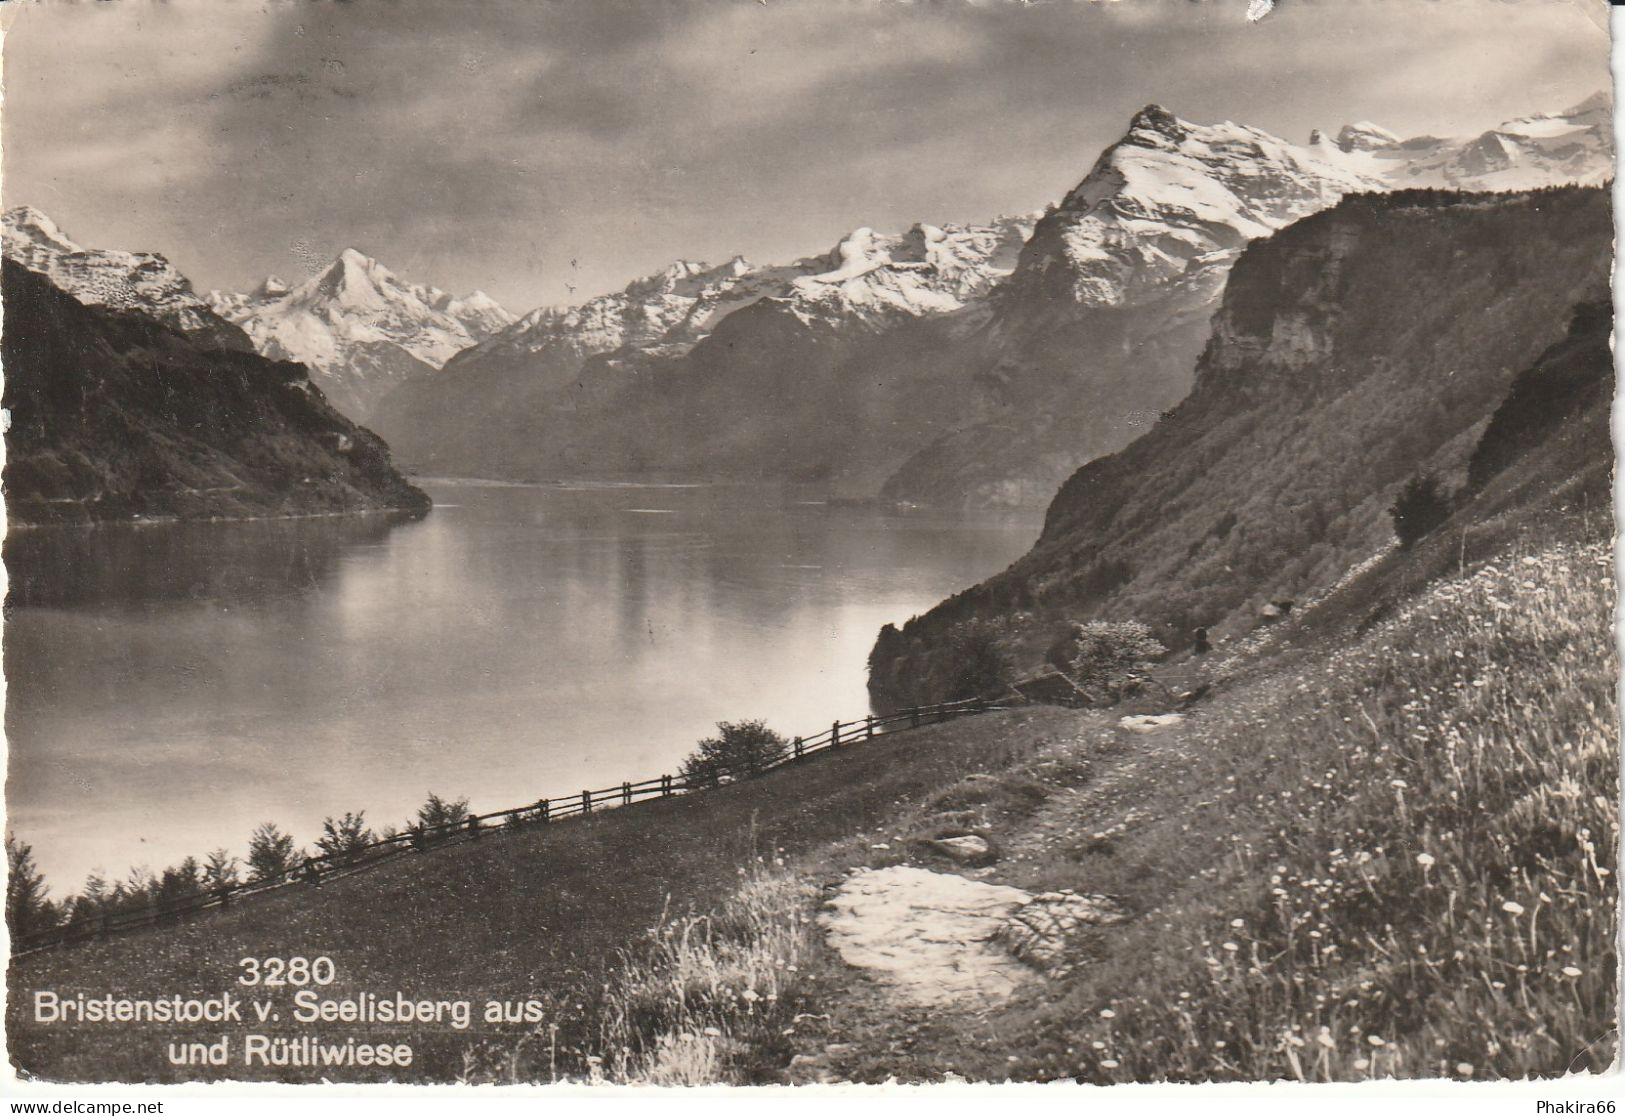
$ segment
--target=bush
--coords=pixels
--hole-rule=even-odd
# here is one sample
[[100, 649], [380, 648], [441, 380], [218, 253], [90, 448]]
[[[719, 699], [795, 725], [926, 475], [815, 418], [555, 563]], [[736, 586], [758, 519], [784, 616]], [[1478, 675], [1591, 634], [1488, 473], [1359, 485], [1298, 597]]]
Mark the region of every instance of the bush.
[[1443, 491], [1436, 478], [1428, 474], [1418, 474], [1408, 481], [1389, 510], [1396, 536], [1402, 548], [1407, 548], [1442, 524], [1452, 512], [1451, 500]]
[[450, 802], [431, 792], [422, 806], [417, 811], [416, 828], [431, 829], [444, 826], [455, 826], [463, 824], [470, 815], [467, 797]]
[[1006, 644], [1006, 628], [993, 621], [973, 620], [956, 626], [949, 638], [947, 652], [950, 659], [947, 681], [947, 701], [960, 700], [1002, 693], [1008, 686], [1013, 675], [1012, 658]]
[[354, 860], [376, 840], [373, 832], [364, 824], [364, 811], [353, 813], [348, 812], [338, 820], [330, 816], [323, 821], [323, 834], [316, 842], [322, 853], [344, 863]]
[[272, 822], [267, 822], [255, 829], [250, 840], [248, 862], [251, 882], [262, 882], [274, 880], [291, 870], [298, 858], [292, 836], [284, 833]]
[[783, 736], [767, 728], [762, 720], [718, 723], [718, 736], [701, 740], [693, 753], [683, 761], [680, 772], [690, 786], [718, 782], [725, 776], [737, 779], [754, 776], [787, 755], [790, 744]]
[[1113, 700], [1121, 697], [1130, 683], [1143, 676], [1155, 659], [1166, 653], [1166, 648], [1154, 638], [1149, 627], [1140, 621], [1073, 623], [1068, 634], [1051, 649], [1048, 660], [1082, 688], [1098, 688]]

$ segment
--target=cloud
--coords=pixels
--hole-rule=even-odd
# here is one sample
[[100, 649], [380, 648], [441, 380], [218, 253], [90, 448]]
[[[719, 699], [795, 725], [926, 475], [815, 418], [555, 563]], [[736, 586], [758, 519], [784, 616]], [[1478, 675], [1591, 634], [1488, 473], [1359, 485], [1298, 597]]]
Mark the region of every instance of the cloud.
[[292, 4], [125, 0], [119, 4], [5, 6], [7, 199], [37, 202], [85, 242], [163, 250], [203, 284], [246, 285], [268, 270], [289, 274], [352, 243], [410, 276], [451, 288], [483, 287], [520, 308], [563, 297], [564, 261], [579, 258], [581, 293], [615, 287], [678, 256], [775, 260], [824, 249], [849, 227], [978, 218], [1040, 206], [1069, 189], [1141, 105], [1155, 100], [1195, 119], [1235, 118], [1301, 140], [1310, 128], [1370, 117], [1400, 132], [1469, 130], [1536, 109], [1561, 107], [1606, 84], [1606, 38], [1576, 4], [1555, 0], [1282, 0], [1267, 19], [1248, 25], [1240, 0], [900, 3], [877, 0], [580, 0]]

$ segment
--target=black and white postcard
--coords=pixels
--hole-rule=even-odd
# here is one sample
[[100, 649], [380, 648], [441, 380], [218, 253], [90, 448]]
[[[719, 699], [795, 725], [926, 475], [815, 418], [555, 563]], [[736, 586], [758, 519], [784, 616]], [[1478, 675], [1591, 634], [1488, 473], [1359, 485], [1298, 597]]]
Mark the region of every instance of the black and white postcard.
[[1619, 752], [1612, 489], [1614, 108], [1607, 5], [1577, 0], [942, 0], [18, 1], [2, 4], [7, 1049], [12, 1089], [202, 1083], [660, 1087], [1071, 1082], [1095, 1105], [1127, 1083], [1497, 1082], [1610, 1075], [1618, 1057]]

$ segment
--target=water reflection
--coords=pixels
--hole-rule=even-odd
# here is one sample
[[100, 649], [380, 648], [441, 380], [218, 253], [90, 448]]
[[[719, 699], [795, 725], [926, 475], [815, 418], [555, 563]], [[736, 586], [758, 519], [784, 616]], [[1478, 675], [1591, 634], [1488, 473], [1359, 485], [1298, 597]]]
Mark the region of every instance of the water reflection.
[[759, 716], [789, 733], [865, 710], [864, 663], [874, 632], [999, 569], [1032, 543], [1036, 516], [899, 514], [797, 503], [790, 493], [730, 488], [511, 487], [430, 483], [438, 508], [425, 520], [397, 526], [371, 519], [99, 529], [76, 536], [18, 535], [5, 550], [14, 588], [6, 634], [11, 825], [35, 846], [51, 880], [74, 882], [95, 866], [119, 876], [134, 861], [157, 867], [223, 844], [239, 852], [253, 823], [272, 818], [308, 843], [325, 815], [364, 808], [375, 825], [401, 821], [431, 788], [488, 809], [669, 770], [717, 720]]
[[348, 549], [380, 543], [403, 516], [376, 515], [223, 523], [108, 525], [13, 531], [4, 541], [3, 556], [9, 580], [8, 607], [108, 605], [127, 605], [145, 602], [218, 599], [251, 600], [317, 590], [333, 573], [340, 555]]

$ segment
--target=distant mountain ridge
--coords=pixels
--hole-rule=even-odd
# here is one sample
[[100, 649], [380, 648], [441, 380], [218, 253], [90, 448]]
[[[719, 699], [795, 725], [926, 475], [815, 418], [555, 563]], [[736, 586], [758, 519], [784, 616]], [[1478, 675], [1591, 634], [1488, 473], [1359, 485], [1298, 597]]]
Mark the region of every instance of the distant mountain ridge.
[[[1083, 465], [1058, 489], [1036, 546], [1007, 570], [880, 637], [871, 659], [871, 691], [882, 705], [904, 705], [953, 696], [955, 632], [977, 621], [1016, 622], [1032, 667], [1059, 623], [1097, 618], [1148, 621], [1169, 648], [1184, 648], [1198, 626], [1223, 639], [1247, 633], [1266, 602], [1323, 593], [1354, 566], [1392, 544], [1391, 506], [1400, 487], [1421, 473], [1439, 477], [1448, 490], [1472, 494], [1495, 474], [1526, 503], [1563, 502], [1558, 493], [1583, 488], [1604, 504], [1608, 485], [1607, 425], [1611, 361], [1607, 343], [1612, 221], [1608, 194], [1599, 188], [1568, 187], [1502, 195], [1417, 191], [1355, 196], [1246, 247], [1229, 278], [1189, 395], [1129, 446]], [[1565, 438], [1573, 442], [1522, 478], [1518, 456]]]
[[209, 302], [220, 316], [241, 326], [260, 353], [274, 359], [299, 361], [309, 366], [331, 401], [352, 418], [365, 420], [381, 397], [404, 381], [432, 374], [455, 355], [513, 323], [513, 315], [480, 290], [459, 299], [440, 289], [404, 281], [376, 260], [354, 249], [345, 249], [324, 271], [294, 286], [270, 276], [251, 293], [209, 292]]
[[28, 269], [48, 277], [53, 285], [86, 305], [142, 312], [207, 346], [251, 352], [254, 345], [243, 331], [223, 318], [161, 254], [85, 248], [71, 240], [48, 215], [29, 205], [8, 209], [0, 220], [0, 253]]
[[994, 293], [992, 318], [961, 365], [966, 420], [903, 463], [882, 489], [887, 498], [932, 503], [1043, 503], [1078, 465], [1129, 444], [1158, 415], [1184, 398], [1231, 266], [1248, 243], [1336, 203], [1347, 194], [1426, 186], [1469, 190], [1601, 182], [1612, 176], [1611, 102], [1603, 93], [1559, 114], [1521, 118], [1470, 138], [1401, 140], [1370, 122], [1346, 126], [1332, 142], [1318, 131], [1302, 146], [1236, 123], [1197, 126], [1153, 104], [1135, 115], [1125, 136], [1102, 154], [1086, 177], [1036, 228], [1013, 275]]
[[706, 336], [721, 318], [765, 298], [785, 300], [804, 321], [854, 319], [874, 326], [894, 317], [920, 317], [957, 311], [980, 296], [1013, 268], [1017, 254], [1036, 217], [1002, 217], [985, 226], [916, 225], [901, 235], [882, 235], [867, 227], [854, 230], [827, 253], [780, 266], [758, 266], [737, 255], [720, 266], [679, 259], [660, 272], [635, 280], [621, 291], [593, 298], [574, 308], [539, 307], [460, 358], [465, 363], [544, 352], [558, 346], [586, 356], [626, 348], [680, 355]]
[[374, 511], [425, 513], [430, 500], [394, 470], [383, 441], [329, 407], [300, 364], [269, 361], [246, 344], [218, 345], [218, 328], [198, 311], [172, 273], [146, 266], [139, 279], [161, 279], [153, 307], [130, 303], [118, 282], [117, 253], [104, 257], [56, 247], [35, 270], [8, 254], [3, 265], [4, 325], [4, 406], [10, 415], [4, 483], [8, 520], [16, 526], [161, 518], [251, 518]]
[[442, 376], [413, 382], [384, 401], [375, 420], [407, 462], [439, 472], [531, 479], [570, 475], [664, 474], [820, 481], [842, 494], [948, 504], [1042, 504], [1080, 463], [1124, 446], [1185, 395], [1230, 266], [1248, 243], [1355, 194], [1423, 184], [1471, 188], [1604, 180], [1612, 171], [1609, 101], [1600, 95], [1564, 113], [1513, 120], [1475, 137], [1400, 139], [1373, 123], [1354, 124], [1300, 146], [1240, 124], [1193, 125], [1155, 104], [1142, 110], [1075, 188], [1041, 218], [1006, 218], [981, 226], [919, 226], [893, 237], [858, 229], [827, 254], [780, 267], [759, 267], [737, 257], [718, 267], [684, 261], [575, 308], [541, 308], [449, 362]]
[[[860, 469], [875, 456], [869, 435], [890, 431], [897, 393], [888, 385], [854, 385], [836, 370], [865, 345], [891, 333], [958, 336], [985, 320], [988, 292], [1010, 272], [1037, 215], [1004, 217], [983, 225], [916, 225], [898, 235], [857, 228], [826, 253], [779, 266], [758, 266], [737, 256], [720, 265], [684, 261], [570, 309], [541, 308], [449, 362], [441, 376], [407, 385], [385, 400], [375, 420], [413, 466], [436, 471], [534, 479], [562, 475], [705, 471], [731, 476], [817, 479], [839, 468]], [[773, 401], [761, 396], [770, 379], [793, 373]], [[838, 415], [844, 429], [824, 430]]]

